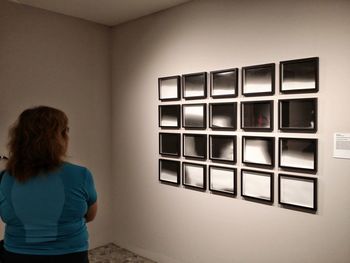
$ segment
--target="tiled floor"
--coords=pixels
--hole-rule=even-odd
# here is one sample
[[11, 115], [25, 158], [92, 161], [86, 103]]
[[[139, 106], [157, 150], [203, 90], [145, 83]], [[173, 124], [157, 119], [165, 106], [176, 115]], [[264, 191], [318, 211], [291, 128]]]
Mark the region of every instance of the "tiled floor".
[[89, 251], [89, 255], [90, 263], [155, 263], [155, 262], [137, 255], [125, 249], [119, 247], [112, 243], [109, 244], [98, 248], [92, 249], [94, 250]]

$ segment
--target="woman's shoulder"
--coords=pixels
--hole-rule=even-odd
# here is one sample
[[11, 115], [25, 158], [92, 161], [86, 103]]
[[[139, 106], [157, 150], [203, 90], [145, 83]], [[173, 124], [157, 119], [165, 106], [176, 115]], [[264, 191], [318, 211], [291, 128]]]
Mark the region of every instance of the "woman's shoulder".
[[64, 162], [59, 171], [60, 176], [65, 184], [70, 185], [86, 185], [86, 183], [92, 176], [91, 172], [85, 167], [83, 166], [68, 162]]
[[76, 164], [68, 162], [64, 162], [62, 166], [63, 171], [66, 172], [70, 172], [76, 174], [80, 174], [84, 175], [91, 172], [86, 167]]

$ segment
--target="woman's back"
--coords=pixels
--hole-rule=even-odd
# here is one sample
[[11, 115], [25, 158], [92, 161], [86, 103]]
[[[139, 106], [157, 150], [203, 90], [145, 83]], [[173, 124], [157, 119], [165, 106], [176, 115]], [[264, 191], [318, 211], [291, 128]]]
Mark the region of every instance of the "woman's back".
[[55, 171], [33, 177], [24, 182], [20, 182], [6, 172], [2, 179], [0, 189], [0, 213], [2, 220], [6, 223], [5, 234], [5, 249], [11, 252], [20, 254], [43, 255], [59, 255], [84, 251], [88, 250], [88, 235], [84, 217], [86, 214], [89, 206], [96, 202], [96, 193], [91, 173], [86, 168], [65, 162]]

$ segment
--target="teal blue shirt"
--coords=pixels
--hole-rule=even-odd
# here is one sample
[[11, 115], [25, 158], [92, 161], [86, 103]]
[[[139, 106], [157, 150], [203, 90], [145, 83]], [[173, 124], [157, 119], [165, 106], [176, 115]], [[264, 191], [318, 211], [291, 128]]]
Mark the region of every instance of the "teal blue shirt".
[[4, 245], [6, 250], [14, 253], [38, 255], [56, 255], [79, 252], [88, 250], [88, 234], [85, 219], [84, 217], [89, 206], [96, 202], [97, 196], [92, 175], [89, 170], [83, 167], [69, 163], [64, 163], [60, 168], [53, 172], [42, 174], [30, 179], [24, 183], [17, 182], [14, 177], [5, 172], [2, 178], [0, 188], [0, 213], [2, 220], [6, 223], [5, 230]]

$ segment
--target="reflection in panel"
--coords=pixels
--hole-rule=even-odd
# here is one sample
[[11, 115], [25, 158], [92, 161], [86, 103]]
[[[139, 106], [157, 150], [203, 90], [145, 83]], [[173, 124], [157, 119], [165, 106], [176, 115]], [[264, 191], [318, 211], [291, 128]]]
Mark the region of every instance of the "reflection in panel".
[[271, 131], [273, 128], [273, 101], [256, 101], [252, 102], [241, 102], [241, 128], [248, 131]]

